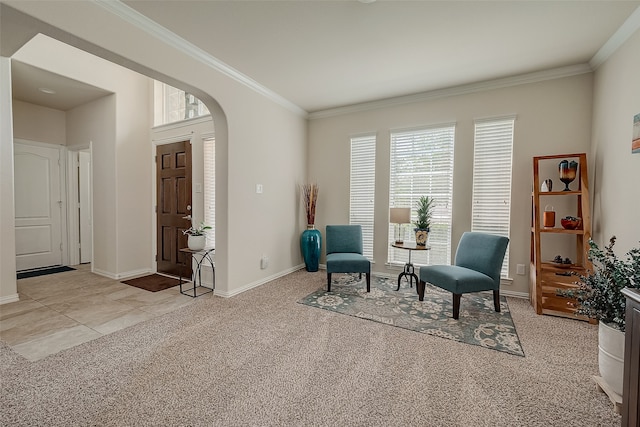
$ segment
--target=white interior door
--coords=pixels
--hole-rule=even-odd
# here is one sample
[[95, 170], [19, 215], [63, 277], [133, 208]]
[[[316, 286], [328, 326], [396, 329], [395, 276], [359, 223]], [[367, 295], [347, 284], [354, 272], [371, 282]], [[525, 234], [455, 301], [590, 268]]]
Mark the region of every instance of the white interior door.
[[90, 155], [89, 150], [84, 150], [78, 152], [78, 164], [79, 208], [79, 222], [80, 244], [80, 263], [89, 263], [92, 259], [92, 250], [91, 195], [91, 178]]
[[60, 164], [60, 148], [53, 146], [49, 147], [43, 146], [14, 143], [15, 224], [16, 252], [16, 267], [18, 271], [28, 269], [62, 264], [62, 230], [61, 226], [62, 210]]

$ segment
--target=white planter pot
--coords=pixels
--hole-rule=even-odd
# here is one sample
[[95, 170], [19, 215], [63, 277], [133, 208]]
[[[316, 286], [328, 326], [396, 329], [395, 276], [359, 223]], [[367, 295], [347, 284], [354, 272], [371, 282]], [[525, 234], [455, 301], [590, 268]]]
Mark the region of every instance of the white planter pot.
[[202, 235], [201, 236], [197, 236], [189, 235], [188, 238], [188, 245], [189, 249], [194, 250], [203, 250], [206, 244], [206, 236]]
[[600, 374], [603, 379], [611, 388], [617, 394], [622, 395], [623, 385], [624, 361], [624, 354], [625, 334], [619, 330], [603, 323], [599, 321], [599, 368]]

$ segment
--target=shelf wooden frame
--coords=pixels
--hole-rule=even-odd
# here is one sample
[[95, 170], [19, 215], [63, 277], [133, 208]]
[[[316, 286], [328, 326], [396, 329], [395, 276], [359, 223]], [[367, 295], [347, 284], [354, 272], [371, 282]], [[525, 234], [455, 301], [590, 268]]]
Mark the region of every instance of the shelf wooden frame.
[[[538, 156], [533, 158], [533, 178], [531, 232], [530, 296], [530, 301], [537, 314], [547, 314], [585, 320], [590, 320], [582, 316], [576, 315], [576, 301], [572, 299], [558, 295], [558, 289], [573, 289], [577, 287], [578, 276], [584, 274], [593, 267], [588, 259], [589, 241], [591, 234], [591, 225], [588, 176], [586, 153], [554, 155]], [[573, 196], [576, 200], [576, 216], [582, 218], [582, 223], [579, 229], [567, 229], [555, 227], [544, 227], [541, 220], [541, 197], [560, 197]], [[578, 190], [541, 192], [540, 169], [540, 162], [551, 160], [565, 160], [576, 160], [579, 164], [576, 178]], [[571, 235], [576, 236], [576, 258], [575, 263], [571, 268], [561, 267], [548, 260], [542, 260], [542, 246], [541, 237], [544, 234]]]

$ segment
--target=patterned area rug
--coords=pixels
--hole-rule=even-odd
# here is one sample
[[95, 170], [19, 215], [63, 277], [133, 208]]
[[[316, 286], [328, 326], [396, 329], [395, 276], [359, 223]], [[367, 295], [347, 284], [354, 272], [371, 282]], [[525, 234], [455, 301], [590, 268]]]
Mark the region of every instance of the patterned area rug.
[[492, 293], [482, 293], [462, 294], [459, 320], [452, 319], [452, 294], [441, 289], [427, 284], [424, 301], [419, 301], [415, 286], [411, 289], [404, 279], [398, 292], [396, 289], [398, 280], [372, 276], [371, 281], [371, 292], [367, 293], [365, 279], [359, 280], [357, 275], [336, 275], [332, 283], [332, 291], [319, 290], [302, 299], [299, 303], [410, 330], [500, 351], [525, 357], [505, 298], [501, 296], [501, 313], [495, 313]]

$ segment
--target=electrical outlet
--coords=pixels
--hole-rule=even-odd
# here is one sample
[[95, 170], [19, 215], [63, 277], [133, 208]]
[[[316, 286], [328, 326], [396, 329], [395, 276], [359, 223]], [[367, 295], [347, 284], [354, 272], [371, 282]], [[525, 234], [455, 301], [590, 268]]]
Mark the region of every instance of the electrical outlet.
[[516, 274], [519, 275], [525, 275], [525, 265], [523, 264], [517, 264], [517, 269]]
[[266, 255], [262, 255], [261, 262], [261, 269], [265, 269], [268, 267], [269, 263], [269, 259]]

